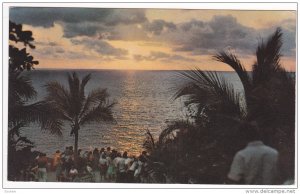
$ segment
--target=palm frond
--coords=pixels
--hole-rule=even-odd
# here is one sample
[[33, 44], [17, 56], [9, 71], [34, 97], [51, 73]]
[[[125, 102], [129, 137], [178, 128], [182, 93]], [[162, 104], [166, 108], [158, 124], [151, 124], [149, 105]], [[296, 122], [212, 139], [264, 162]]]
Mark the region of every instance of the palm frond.
[[224, 52], [220, 52], [213, 56], [213, 60], [214, 59], [217, 61], [227, 64], [235, 70], [235, 71], [238, 75], [243, 85], [244, 89], [245, 92], [249, 91], [249, 90], [251, 86], [251, 81], [248, 73], [245, 68], [241, 63], [239, 59], [233, 54], [231, 53], [227, 53], [223, 51]]
[[32, 104], [16, 107], [17, 109], [12, 117], [13, 118], [11, 122], [13, 123], [18, 122], [25, 122], [23, 123], [32, 122], [41, 123], [41, 128], [42, 130], [46, 130], [53, 134], [62, 135], [62, 128], [63, 124], [60, 118], [64, 117], [61, 113], [56, 111], [52, 105], [47, 102], [43, 101]]
[[86, 85], [91, 78], [91, 74], [86, 75], [83, 79], [82, 79], [80, 87], [80, 93], [81, 101], [84, 100], [85, 96], [84, 89]]
[[80, 114], [79, 117], [80, 118], [93, 107], [99, 104], [99, 103], [103, 103], [108, 100], [107, 99], [109, 96], [107, 89], [103, 89], [99, 88], [98, 89], [92, 90], [86, 98], [83, 104], [84, 104]]
[[35, 144], [26, 137], [20, 137], [16, 140], [16, 144], [18, 144], [20, 142], [31, 145]]
[[182, 96], [186, 96], [191, 100], [187, 100], [187, 106], [190, 103], [196, 103], [204, 105], [210, 105], [218, 107], [224, 114], [237, 115], [241, 115], [242, 111], [240, 103], [240, 94], [234, 90], [234, 87], [229, 83], [220, 75], [215, 72], [205, 72], [199, 69], [188, 71], [181, 73], [183, 77], [188, 79], [190, 81], [185, 87], [181, 89], [176, 93], [174, 99], [178, 98]]
[[17, 101], [25, 101], [30, 99], [36, 96], [37, 93], [36, 92], [29, 77], [22, 75], [19, 73], [11, 73], [9, 79], [9, 94], [10, 100]]
[[47, 95], [45, 99], [45, 102], [51, 103], [54, 106], [62, 113], [66, 116], [64, 117], [72, 117], [74, 113], [72, 111], [71, 107], [72, 105], [70, 101], [70, 94], [65, 87], [56, 81], [51, 81], [53, 82], [50, 82], [45, 85], [47, 93]]
[[177, 91], [173, 96], [173, 100], [174, 100], [183, 96], [188, 96], [188, 98], [184, 100], [186, 105], [195, 104], [199, 104], [204, 102], [208, 100], [209, 96], [208, 95], [203, 88], [199, 87], [198, 85], [193, 82], [190, 82], [184, 86]]
[[159, 145], [163, 145], [171, 136], [173, 139], [174, 132], [177, 130], [187, 129], [191, 129], [195, 127], [194, 125], [187, 121], [183, 120], [178, 120], [180, 121], [175, 121], [170, 124], [161, 132], [159, 136], [158, 143]]
[[73, 72], [71, 76], [71, 74], [68, 74], [69, 89], [70, 93], [70, 103], [72, 104], [70, 107], [72, 111], [75, 115], [77, 115], [79, 114], [82, 107], [82, 101], [80, 87], [80, 80], [76, 72]]
[[20, 149], [26, 147], [33, 147], [34, 145], [35, 144], [26, 137], [22, 136], [21, 135], [21, 128], [25, 126], [23, 122], [19, 122], [21, 123], [16, 123], [15, 125], [9, 126], [12, 128], [9, 128], [8, 133], [8, 149], [11, 150], [11, 149], [15, 150]]
[[94, 122], [103, 122], [101, 121], [110, 122], [115, 122], [115, 120], [113, 116], [112, 110], [113, 106], [117, 103], [111, 103], [107, 102], [105, 103], [100, 103], [97, 107], [93, 108], [88, 112], [84, 114], [79, 122], [80, 125], [83, 125], [87, 123]]
[[255, 64], [253, 66], [253, 85], [257, 85], [266, 81], [270, 79], [271, 75], [275, 72], [281, 71], [283, 69], [282, 68], [280, 64], [280, 59], [281, 55], [280, 51], [282, 44], [282, 32], [280, 28], [277, 28], [277, 29], [273, 35], [268, 39], [266, 43], [262, 41], [260, 45], [257, 47], [256, 54], [257, 60]]
[[68, 74], [68, 77], [69, 89], [71, 96], [77, 96], [79, 93], [80, 81], [78, 77], [76, 72], [73, 72], [71, 76], [71, 74]]
[[43, 120], [41, 123], [41, 129], [49, 132], [52, 134], [60, 136], [62, 136], [63, 125], [63, 121], [57, 118], [55, 120], [52, 116], [52, 118], [47, 120]]
[[49, 132], [52, 134], [54, 134], [60, 136], [62, 135], [63, 125], [63, 120], [66, 120], [71, 121], [71, 118], [67, 116], [62, 112], [58, 112], [56, 108], [52, 103], [47, 103], [49, 102], [42, 101], [38, 110], [37, 108], [38, 111], [32, 112], [38, 116], [34, 116], [38, 119], [37, 122], [41, 124], [41, 129]]
[[145, 136], [146, 134], [146, 139], [143, 144], [143, 146], [146, 150], [150, 152], [154, 151], [155, 147], [156, 147], [154, 138], [152, 134], [149, 129], [146, 129], [146, 133]]
[[81, 113], [84, 106], [84, 102], [86, 97], [85, 96], [85, 87], [88, 82], [91, 78], [91, 74], [89, 74], [85, 76], [84, 77], [81, 81], [80, 88], [79, 99], [80, 97], [80, 105]]
[[18, 122], [20, 123], [16, 123], [16, 125], [11, 126], [11, 127], [8, 131], [8, 137], [11, 138], [13, 138], [16, 134], [16, 136], [20, 136], [20, 130], [23, 126], [24, 128], [24, 123], [22, 122]]

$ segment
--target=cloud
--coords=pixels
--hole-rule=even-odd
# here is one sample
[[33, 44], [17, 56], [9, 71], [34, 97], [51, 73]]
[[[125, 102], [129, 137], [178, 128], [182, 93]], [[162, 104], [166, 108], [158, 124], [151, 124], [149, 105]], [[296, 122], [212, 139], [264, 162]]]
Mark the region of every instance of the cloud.
[[100, 34], [105, 32], [109, 29], [104, 26], [105, 25], [98, 24], [94, 22], [84, 22], [80, 23], [63, 23], [64, 34], [63, 36], [67, 38], [72, 38], [78, 36], [95, 36], [96, 34]]
[[283, 29], [283, 43], [282, 50], [283, 55], [287, 56], [291, 56], [295, 57], [296, 55], [296, 31], [289, 31], [285, 29]]
[[47, 28], [54, 26], [54, 23], [58, 23], [64, 27], [64, 36], [69, 38], [77, 36], [93, 36], [103, 32], [108, 32], [113, 31], [113, 27], [119, 25], [130, 25], [140, 23], [147, 21], [144, 9], [116, 9], [94, 8], [51, 8], [29, 7], [14, 7], [10, 9], [10, 20], [11, 20], [17, 23], [27, 24], [33, 26], [39, 26]]
[[145, 15], [145, 10], [141, 9], [109, 9], [112, 10], [110, 14], [106, 17], [105, 24], [109, 26], [111, 25], [113, 26], [119, 24], [127, 24], [125, 25], [141, 23], [147, 21], [147, 19]]
[[34, 45], [35, 44], [37, 46], [59, 46], [60, 44], [56, 42], [50, 41], [35, 41]]
[[39, 49], [32, 50], [33, 54], [38, 58], [58, 59], [94, 59], [95, 57], [96, 56], [88, 55], [84, 52], [65, 50], [63, 47], [59, 46], [45, 46], [43, 47], [39, 47]]
[[124, 58], [124, 56], [128, 55], [128, 51], [124, 49], [114, 47], [107, 42], [102, 40], [97, 40], [90, 38], [83, 38], [81, 39], [71, 39], [71, 42], [75, 45], [82, 45], [87, 49], [94, 51], [99, 54], [101, 55], [117, 57], [120, 59]]
[[63, 55], [65, 58], [74, 59], [72, 60], [76, 59], [80, 59], [78, 60], [82, 59], [87, 60], [88, 58], [88, 60], [96, 57], [94, 56], [88, 55], [82, 52], [69, 51], [63, 54]]
[[106, 25], [116, 25], [121, 23], [126, 24], [140, 23], [146, 20], [144, 10], [140, 9], [117, 9], [95, 8], [63, 8], [59, 7], [55, 8], [29, 7], [14, 7], [10, 9], [10, 19], [14, 21], [14, 22], [28, 24], [33, 26], [37, 26], [50, 27], [54, 25], [54, 22], [74, 23], [87, 22], [99, 22]]
[[151, 51], [149, 55], [135, 55], [133, 56], [134, 60], [139, 61], [154, 61], [159, 60], [167, 62], [170, 61], [179, 61], [192, 62], [196, 61], [196, 60], [189, 58], [181, 56], [182, 55], [172, 54], [165, 53], [163, 52]]
[[275, 31], [276, 27], [283, 27], [283, 45], [282, 50], [284, 55], [291, 55], [295, 49], [295, 30], [296, 32], [295, 24], [295, 20], [290, 20], [284, 21], [275, 26], [264, 29], [259, 29], [259, 30], [245, 26], [239, 23], [236, 18], [230, 15], [214, 16], [210, 21], [192, 20], [188, 22], [177, 24], [176, 29], [161, 32], [158, 36], [152, 37], [158, 41], [164, 41], [173, 45], [173, 51], [183, 51], [188, 52], [194, 55], [210, 55], [222, 50], [233, 50], [235, 53], [243, 55], [250, 55], [254, 54], [255, 50], [261, 39], [265, 39]]
[[[272, 27], [274, 29], [278, 27], [280, 27], [282, 28], [283, 36], [283, 45], [282, 47], [283, 55], [287, 56], [291, 56], [295, 57], [296, 55], [296, 21], [291, 19], [286, 19], [288, 20], [284, 20], [277, 24]], [[267, 29], [267, 33], [270, 33], [270, 29], [269, 32]]]
[[36, 53], [40, 56], [43, 56], [48, 57], [52, 56], [56, 54], [55, 49], [51, 47], [43, 47], [45, 48], [41, 48], [31, 51], [35, 53]]
[[53, 27], [55, 22], [63, 27], [64, 34], [63, 36], [67, 38], [72, 38], [80, 36], [97, 37], [112, 40], [145, 40], [149, 38], [148, 35], [151, 34], [159, 35], [160, 33], [169, 29], [175, 29], [176, 25], [170, 22], [167, 22], [163, 20], [156, 20], [149, 22], [145, 15], [145, 9], [122, 9], [88, 8], [51, 8], [29, 7], [14, 7], [10, 9], [10, 20], [19, 23], [30, 25], [35, 27], [37, 26], [46, 28]]
[[[140, 40], [150, 40], [151, 36], [155, 35], [157, 36], [164, 32], [176, 29], [176, 25], [171, 22], [167, 22], [163, 20], [155, 20], [150, 22], [141, 14], [144, 12], [136, 12], [135, 14], [131, 15], [132, 13], [123, 11], [123, 13], [114, 14], [112, 14], [116, 16], [107, 18], [105, 22], [91, 22], [67, 23], [62, 23], [64, 30], [64, 36], [68, 38], [79, 36], [94, 36], [96, 35], [104, 39], [115, 40], [125, 40], [129, 41]], [[119, 20], [117, 23], [117, 16], [119, 16]], [[141, 17], [143, 19], [137, 19]], [[129, 17], [130, 15], [133, 17]], [[130, 18], [131, 20], [127, 19]]]
[[55, 50], [56, 53], [65, 53], [65, 50], [61, 47], [57, 47]]
[[[148, 35], [147, 37], [147, 32], [139, 27], [139, 25], [118, 25], [113, 28], [108, 30], [108, 32], [106, 32], [106, 39], [110, 40], [114, 40], [133, 41], [137, 41], [141, 40], [144, 41], [148, 41], [149, 39]], [[100, 36], [102, 37], [102, 33]]]
[[176, 25], [175, 24], [171, 22], [167, 22], [163, 20], [155, 20], [151, 22], [147, 21], [149, 20], [145, 20], [140, 23], [133, 24], [135, 25], [120, 24], [112, 27], [108, 26], [107, 25], [105, 29], [98, 30], [99, 33], [100, 31], [100, 37], [104, 37], [101, 35], [106, 34], [105, 38], [111, 40], [116, 40], [135, 41], [151, 41], [151, 39], [153, 35], [158, 36], [163, 32], [165, 32], [176, 29]]
[[163, 34], [162, 38], [175, 45], [174, 51], [188, 51], [194, 54], [211, 54], [216, 51], [225, 49], [229, 47], [235, 49], [240, 50], [247, 51], [255, 45], [257, 39], [256, 32], [254, 29], [239, 24], [235, 18], [231, 16], [214, 16], [212, 20], [205, 22], [197, 20], [191, 20], [191, 21], [179, 24], [177, 30], [167, 33]]
[[30, 7], [15, 7], [10, 9], [10, 20], [11, 20], [17, 23], [21, 23], [30, 25], [34, 26], [51, 27], [54, 25], [54, 22], [60, 22], [75, 23], [93, 20], [91, 21], [99, 20], [106, 17], [106, 14], [111, 11], [103, 9], [91, 9], [69, 8], [52, 8]]
[[163, 20], [155, 20], [151, 22], [147, 22], [143, 24], [143, 28], [148, 32], [153, 33], [155, 35], [160, 35], [161, 33], [161, 32], [170, 30], [174, 30], [176, 29], [176, 25], [175, 24], [171, 22], [167, 22]]
[[168, 59], [168, 60], [177, 61], [182, 61], [193, 62], [197, 60], [195, 60], [190, 58], [184, 57], [180, 55], [174, 54], [176, 55], [171, 55]]
[[[76, 23], [63, 23], [64, 31], [64, 36], [70, 38], [78, 36], [93, 36], [97, 35], [99, 37], [112, 40], [115, 39], [125, 39], [131, 40], [135, 37], [134, 39], [140, 39], [145, 37], [145, 33], [140, 30], [133, 24], [138, 24], [147, 21], [143, 10], [139, 9], [113, 9], [103, 20], [93, 21], [88, 21]], [[140, 34], [143, 36], [136, 36]]]

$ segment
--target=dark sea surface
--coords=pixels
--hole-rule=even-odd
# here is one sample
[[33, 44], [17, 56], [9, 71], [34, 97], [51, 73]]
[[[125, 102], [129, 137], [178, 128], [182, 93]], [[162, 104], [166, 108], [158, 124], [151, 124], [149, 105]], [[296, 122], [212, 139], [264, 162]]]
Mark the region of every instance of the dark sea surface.
[[[148, 129], [157, 137], [162, 129], [171, 121], [185, 118], [186, 112], [183, 99], [172, 100], [172, 97], [177, 90], [181, 86], [185, 84], [185, 80], [178, 75], [178, 71], [136, 71], [130, 70], [126, 71], [112, 70], [75, 70], [78, 74], [81, 78], [87, 74], [92, 72], [92, 77], [86, 87], [86, 94], [93, 89], [99, 88], [107, 88], [110, 95], [110, 100], [118, 102], [113, 109], [114, 117], [118, 122], [115, 124], [96, 123], [82, 126], [79, 132], [79, 148], [86, 150], [110, 146], [121, 151], [127, 151], [131, 154], [138, 154], [142, 149], [142, 145], [145, 138], [145, 130]], [[23, 134], [35, 143], [35, 149], [51, 155], [57, 150], [63, 150], [67, 146], [73, 146], [74, 142], [74, 137], [70, 135], [70, 125], [65, 122], [63, 136], [59, 137], [51, 134], [45, 131], [41, 131], [38, 125], [32, 124], [23, 130]], [[47, 82], [56, 80], [67, 87], [67, 74], [73, 72], [74, 70], [35, 70], [27, 73], [32, 80], [32, 84], [38, 93], [38, 95], [35, 101], [41, 100], [45, 97], [46, 93], [44, 86]], [[231, 82], [238, 91], [242, 91], [242, 86], [237, 75], [231, 72], [218, 72]]]

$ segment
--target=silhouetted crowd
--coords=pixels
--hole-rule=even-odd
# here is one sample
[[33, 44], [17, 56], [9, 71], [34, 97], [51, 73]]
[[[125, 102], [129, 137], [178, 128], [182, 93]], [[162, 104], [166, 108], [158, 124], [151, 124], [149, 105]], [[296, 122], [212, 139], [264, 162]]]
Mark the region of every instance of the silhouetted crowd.
[[136, 183], [147, 182], [147, 177], [145, 169], [147, 168], [148, 156], [146, 151], [143, 151], [139, 157], [136, 157], [132, 155], [129, 156], [126, 151], [121, 153], [109, 147], [98, 150], [96, 147], [93, 151], [86, 151], [84, 152], [80, 149], [78, 150], [77, 157], [74, 153], [73, 146], [69, 146], [62, 152], [57, 150], [52, 159], [47, 157], [45, 153], [40, 153], [33, 165], [28, 170], [26, 176], [28, 181], [48, 182], [48, 172], [55, 172], [56, 181], [61, 182], [106, 182], [129, 183]]

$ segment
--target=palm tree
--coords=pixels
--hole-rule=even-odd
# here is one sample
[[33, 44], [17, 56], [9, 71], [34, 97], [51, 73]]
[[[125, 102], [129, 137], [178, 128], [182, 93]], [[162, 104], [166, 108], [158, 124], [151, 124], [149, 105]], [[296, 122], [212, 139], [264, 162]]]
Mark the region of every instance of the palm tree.
[[293, 139], [294, 135], [295, 119], [295, 79], [281, 66], [280, 61], [281, 54], [280, 51], [282, 44], [282, 34], [281, 29], [278, 28], [272, 36], [268, 39], [266, 43], [262, 42], [258, 47], [256, 51], [256, 61], [252, 67], [252, 77], [247, 73], [244, 67], [237, 58], [236, 56], [230, 53], [221, 52], [214, 56], [216, 60], [227, 64], [233, 68], [238, 75], [244, 87], [244, 94], [247, 107], [247, 120], [253, 120], [257, 121], [261, 128], [264, 128], [265, 141], [271, 144], [273, 133], [279, 128], [286, 128], [285, 132], [287, 136]]
[[[280, 63], [282, 40], [282, 33], [279, 28], [270, 36], [266, 42], [262, 41], [257, 48], [256, 53], [257, 61], [253, 64], [251, 73], [247, 72], [246, 68], [234, 54], [229, 52], [220, 52], [213, 56], [213, 59], [226, 64], [233, 68], [239, 77], [244, 89], [242, 93], [237, 92], [232, 85], [219, 73], [197, 69], [180, 73], [181, 76], [189, 82], [177, 91], [173, 98], [176, 99], [185, 96], [185, 105], [193, 108], [196, 113], [192, 115], [194, 122], [191, 126], [187, 128], [193, 131], [196, 127], [198, 131], [189, 142], [198, 142], [198, 154], [208, 156], [203, 159], [205, 164], [214, 163], [221, 163], [225, 161], [223, 169], [219, 169], [218, 172], [228, 173], [226, 172], [234, 153], [245, 143], [238, 134], [238, 127], [242, 121], [257, 122], [260, 127], [265, 142], [270, 145], [278, 149], [284, 155], [282, 150], [288, 150], [287, 158], [283, 168], [294, 173], [293, 163], [294, 159], [295, 103], [295, 82], [290, 73], [286, 72]], [[162, 132], [164, 138], [175, 131], [182, 128], [175, 123]], [[214, 161], [205, 161], [209, 157], [214, 157]], [[214, 156], [210, 156], [209, 153], [214, 153]], [[210, 151], [204, 151], [203, 147]]]
[[71, 128], [70, 134], [75, 136], [74, 148], [75, 150], [75, 157], [77, 157], [78, 145], [78, 141], [80, 126], [93, 122], [98, 122], [105, 121], [109, 122], [114, 121], [112, 110], [115, 103], [110, 103], [108, 99], [109, 95], [106, 89], [98, 89], [92, 90], [86, 97], [85, 92], [85, 87], [91, 77], [91, 74], [85, 75], [81, 81], [74, 71], [72, 75], [68, 74], [68, 80], [69, 90], [62, 85], [56, 81], [49, 82], [45, 86], [47, 91], [47, 95], [45, 99], [42, 103], [47, 104], [47, 107], [52, 111], [49, 111], [56, 114], [51, 114], [53, 119], [60, 122], [66, 121], [70, 124]]
[[[198, 108], [198, 114], [208, 109], [213, 107], [215, 115], [222, 116], [227, 118], [232, 117], [232, 119], [237, 118], [243, 118], [251, 121], [255, 120], [262, 126], [267, 126], [271, 127], [281, 125], [287, 125], [293, 128], [295, 119], [295, 82], [290, 73], [286, 72], [284, 68], [280, 65], [280, 49], [282, 45], [282, 31], [278, 28], [272, 36], [268, 39], [266, 43], [262, 41], [258, 47], [256, 53], [257, 61], [253, 64], [251, 74], [246, 71], [246, 69], [235, 55], [229, 52], [221, 52], [213, 56], [214, 59], [229, 65], [238, 75], [242, 83], [244, 90], [244, 95], [239, 94], [220, 74], [213, 72], [206, 72], [198, 69], [182, 73], [183, 76], [189, 80], [189, 83], [178, 91], [175, 96], [175, 99], [184, 96], [188, 96], [188, 100], [186, 101], [186, 105], [196, 104]], [[293, 133], [293, 129], [290, 130], [289, 133]], [[245, 105], [240, 103], [245, 101]]]

